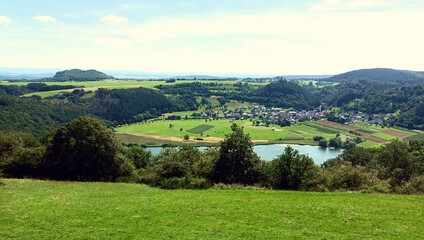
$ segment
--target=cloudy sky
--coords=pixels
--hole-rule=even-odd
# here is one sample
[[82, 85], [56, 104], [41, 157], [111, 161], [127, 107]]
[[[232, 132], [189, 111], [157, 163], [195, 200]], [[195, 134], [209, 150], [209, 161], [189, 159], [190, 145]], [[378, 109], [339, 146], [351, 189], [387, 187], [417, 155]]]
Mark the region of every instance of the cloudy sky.
[[361, 68], [384, 67], [424, 71], [424, 32], [422, 26], [424, 22], [424, 0], [279, 0], [122, 0], [0, 0], [0, 67], [39, 68], [70, 68], [164, 72], [231, 73], [280, 75], [295, 74], [334, 74]]

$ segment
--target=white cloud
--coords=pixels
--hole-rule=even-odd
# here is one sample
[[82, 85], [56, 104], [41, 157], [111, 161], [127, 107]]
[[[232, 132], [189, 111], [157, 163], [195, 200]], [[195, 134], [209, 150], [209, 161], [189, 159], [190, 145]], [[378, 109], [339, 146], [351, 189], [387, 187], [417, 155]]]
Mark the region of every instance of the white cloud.
[[0, 16], [0, 24], [6, 23], [10, 23], [11, 21], [11, 19], [5, 16]]
[[44, 22], [54, 22], [58, 21], [54, 18], [50, 16], [44, 16], [38, 15], [32, 18], [35, 20], [36, 20]]
[[101, 18], [101, 21], [108, 23], [117, 24], [119, 23], [128, 22], [128, 19], [126, 18], [117, 16], [112, 14], [113, 15], [108, 15]]

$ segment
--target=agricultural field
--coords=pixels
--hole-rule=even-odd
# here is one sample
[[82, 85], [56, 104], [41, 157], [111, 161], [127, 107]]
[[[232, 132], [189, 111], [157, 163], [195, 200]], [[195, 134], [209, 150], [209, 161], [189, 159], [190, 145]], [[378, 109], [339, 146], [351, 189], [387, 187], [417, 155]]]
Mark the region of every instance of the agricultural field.
[[296, 144], [300, 144], [317, 145], [317, 142], [312, 141], [313, 137], [319, 135], [328, 139], [335, 137], [336, 131], [326, 131], [306, 125], [293, 125], [289, 127], [283, 127], [271, 125], [270, 127], [262, 126], [254, 126], [252, 122], [248, 120], [237, 121], [223, 120], [209, 120], [189, 119], [187, 120], [157, 121], [146, 123], [138, 123], [115, 128], [120, 138], [126, 138], [125, 135], [130, 135], [134, 137], [138, 136], [146, 138], [157, 139], [159, 135], [163, 141], [165, 139], [177, 138], [181, 142], [188, 142], [182, 140], [185, 135], [189, 135], [194, 142], [195, 138], [202, 138], [205, 143], [216, 143], [224, 139], [226, 134], [230, 133], [232, 123], [243, 126], [245, 132], [249, 134], [255, 143], [293, 143], [294, 140]]
[[[145, 80], [146, 81], [130, 80], [120, 80], [108, 79], [110, 80], [94, 81], [87, 81], [77, 82], [73, 81], [61, 82], [41, 82], [50, 85], [65, 85], [84, 86], [83, 89], [87, 91], [94, 91], [100, 88], [114, 89], [131, 88], [145, 87], [146, 88], [153, 88], [158, 85], [173, 85], [183, 83], [189, 83], [196, 82], [207, 83], [234, 84], [239, 82], [237, 81], [231, 81], [209, 80], [178, 80], [175, 82], [168, 83], [164, 80], [151, 81]], [[24, 95], [25, 96], [39, 95], [44, 98], [45, 97], [52, 96], [61, 92], [71, 92], [75, 89], [65, 89], [67, 90], [62, 90], [32, 93]], [[2, 85], [26, 85], [33, 82], [8, 82], [4, 81], [0, 83]], [[247, 83], [253, 85], [265, 85], [269, 83]]]
[[164, 190], [140, 184], [80, 182], [63, 182], [22, 179], [0, 179], [5, 184], [0, 187], [0, 238], [35, 239], [421, 239], [423, 235], [424, 215], [424, 196], [413, 196], [347, 193], [325, 193], [265, 190], [220, 190], [216, 189], [200, 190]]
[[[414, 135], [401, 130], [361, 125], [357, 126], [343, 125], [332, 122], [324, 121], [311, 121], [293, 125], [289, 127], [282, 127], [272, 124], [268, 127], [264, 126], [254, 126], [252, 122], [248, 120], [235, 121], [225, 120], [211, 120], [190, 119], [184, 120], [157, 121], [131, 124], [114, 128], [118, 136], [124, 143], [142, 143], [149, 142], [149, 146], [161, 146], [164, 140], [166, 143], [181, 144], [209, 145], [220, 141], [224, 139], [226, 134], [230, 133], [230, 128], [232, 123], [243, 126], [245, 132], [249, 134], [255, 144], [288, 143], [294, 144], [317, 145], [317, 142], [312, 140], [314, 136], [321, 136], [328, 140], [335, 137], [338, 133], [343, 141], [349, 138], [362, 137], [365, 141], [358, 145], [364, 147], [376, 147], [385, 142], [404, 136], [410, 137]], [[190, 135], [190, 140], [186, 141], [182, 139], [186, 135]], [[143, 139], [137, 140], [138, 136]]]

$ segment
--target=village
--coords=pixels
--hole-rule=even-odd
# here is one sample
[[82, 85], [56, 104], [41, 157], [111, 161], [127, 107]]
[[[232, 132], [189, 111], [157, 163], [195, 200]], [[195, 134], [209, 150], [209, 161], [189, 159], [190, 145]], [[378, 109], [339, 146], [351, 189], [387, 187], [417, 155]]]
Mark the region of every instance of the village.
[[285, 123], [285, 125], [296, 124], [304, 121], [325, 119], [344, 124], [350, 124], [361, 123], [367, 125], [391, 125], [394, 121], [395, 115], [391, 113], [383, 114], [370, 114], [364, 113], [344, 112], [338, 114], [326, 109], [317, 108], [313, 110], [283, 110], [279, 108], [269, 108], [258, 106], [246, 106], [242, 107], [237, 107], [233, 111], [221, 106], [220, 111], [204, 111], [199, 114], [195, 114], [192, 116], [204, 119], [219, 119], [240, 120], [249, 119], [256, 120], [257, 124], [263, 125], [268, 123], [277, 124]]

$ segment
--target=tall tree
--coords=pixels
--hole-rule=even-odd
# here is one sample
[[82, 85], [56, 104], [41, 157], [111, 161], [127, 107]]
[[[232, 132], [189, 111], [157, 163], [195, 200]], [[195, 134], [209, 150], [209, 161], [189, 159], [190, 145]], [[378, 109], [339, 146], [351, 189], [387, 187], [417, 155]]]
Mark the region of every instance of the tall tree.
[[257, 183], [261, 174], [260, 167], [261, 166], [259, 157], [257, 155], [253, 150], [253, 144], [248, 134], [244, 134], [243, 128], [234, 123], [231, 128], [232, 132], [226, 135], [226, 139], [221, 143], [220, 150], [220, 156], [215, 166], [213, 177], [214, 182], [251, 184]]

